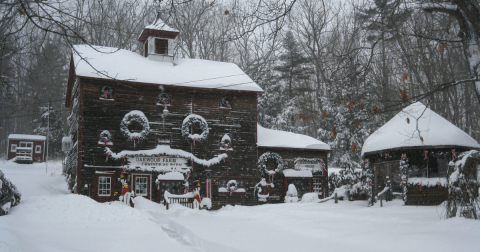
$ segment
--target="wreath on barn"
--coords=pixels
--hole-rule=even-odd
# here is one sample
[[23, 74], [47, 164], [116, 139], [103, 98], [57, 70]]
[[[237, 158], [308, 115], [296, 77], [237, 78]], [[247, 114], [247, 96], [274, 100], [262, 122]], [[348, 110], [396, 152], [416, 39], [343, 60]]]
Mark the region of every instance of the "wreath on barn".
[[112, 139], [111, 133], [107, 130], [103, 130], [100, 134], [99, 139], [99, 143], [104, 143], [105, 147], [109, 141], [110, 143]]
[[282, 158], [278, 153], [272, 152], [265, 152], [265, 153], [261, 155], [258, 161], [258, 168], [260, 172], [262, 175], [263, 176], [269, 175], [269, 172], [266, 167], [266, 163], [268, 159], [275, 159], [277, 163], [277, 168], [275, 169], [275, 173], [279, 173], [279, 172], [283, 171], [284, 167], [284, 162]]
[[[132, 141], [145, 140], [150, 130], [148, 119], [146, 117], [143, 112], [137, 110], [133, 110], [125, 115], [120, 125], [120, 130], [123, 135], [127, 140]], [[137, 122], [141, 124], [143, 128], [142, 132], [136, 133], [138, 132], [132, 133], [128, 128], [128, 126], [133, 122]]]
[[[202, 141], [206, 140], [207, 137], [209, 133], [208, 126], [208, 125], [204, 118], [200, 116], [195, 114], [191, 114], [186, 117], [183, 121], [182, 127], [181, 130], [182, 136], [188, 140], [193, 142], [194, 143], [197, 141], [201, 142]], [[197, 123], [198, 123], [203, 133], [199, 134], [191, 134], [190, 131], [192, 125], [196, 124]]]
[[229, 189], [234, 191], [236, 190], [238, 185], [237, 186], [237, 181], [235, 180], [230, 180], [229, 182], [228, 180], [227, 187], [226, 185], [227, 189]]

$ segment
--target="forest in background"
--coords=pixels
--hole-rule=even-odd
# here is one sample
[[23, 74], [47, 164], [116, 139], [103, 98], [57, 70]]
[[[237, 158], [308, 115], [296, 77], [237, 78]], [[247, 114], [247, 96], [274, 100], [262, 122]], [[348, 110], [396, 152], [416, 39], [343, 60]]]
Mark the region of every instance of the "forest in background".
[[[258, 98], [258, 122], [265, 127], [305, 134], [319, 139], [332, 146], [329, 167], [359, 167], [361, 162], [360, 153], [364, 140], [405, 106], [415, 101], [422, 102], [479, 141], [479, 105], [473, 81], [457, 81], [472, 78], [459, 34], [462, 28], [456, 18], [445, 12], [427, 12], [413, 3], [435, 2], [435, 0], [347, 0], [343, 1], [325, 0], [272, 1], [264, 0], [236, 1], [171, 0], [160, 3], [162, 19], [169, 25], [179, 30], [175, 51], [175, 58], [195, 58], [235, 63], [266, 91]], [[68, 109], [63, 108], [72, 44], [85, 44], [115, 47], [141, 53], [144, 47], [136, 40], [144, 27], [155, 20], [156, 8], [154, 1], [134, 0], [63, 0], [43, 1], [0, 0], [0, 75], [0, 156], [6, 155], [7, 136], [12, 133], [46, 135], [47, 115], [50, 114], [50, 151], [60, 157], [61, 139], [66, 133]]]

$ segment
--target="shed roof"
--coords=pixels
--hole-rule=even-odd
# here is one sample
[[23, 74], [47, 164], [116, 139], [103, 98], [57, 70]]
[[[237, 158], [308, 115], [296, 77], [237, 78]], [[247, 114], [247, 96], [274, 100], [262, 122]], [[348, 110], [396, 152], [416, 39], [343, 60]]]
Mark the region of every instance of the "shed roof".
[[293, 149], [300, 149], [323, 150], [330, 150], [330, 146], [327, 144], [319, 140], [309, 136], [288, 132], [283, 131], [264, 128], [257, 124], [257, 146], [260, 147], [288, 148]]
[[44, 136], [36, 135], [18, 134], [10, 134], [8, 137], [8, 139], [23, 140], [30, 140], [45, 141], [46, 139], [46, 137]]
[[263, 92], [263, 90], [246, 74], [234, 63], [219, 62], [206, 60], [194, 59], [176, 59], [172, 62], [166, 62], [154, 61], [128, 50], [106, 47], [83, 45], [75, 45], [73, 49], [73, 64], [75, 67], [75, 75], [80, 76], [107, 79], [111, 79], [144, 83], [175, 86], [224, 90]]
[[[478, 142], [466, 133], [421, 103], [417, 102], [410, 105], [405, 108], [367, 138], [362, 149], [362, 156], [365, 154], [379, 152], [388, 150], [403, 149], [418, 147], [438, 148], [453, 147], [462, 147], [480, 149]], [[422, 137], [423, 141], [419, 138]]]

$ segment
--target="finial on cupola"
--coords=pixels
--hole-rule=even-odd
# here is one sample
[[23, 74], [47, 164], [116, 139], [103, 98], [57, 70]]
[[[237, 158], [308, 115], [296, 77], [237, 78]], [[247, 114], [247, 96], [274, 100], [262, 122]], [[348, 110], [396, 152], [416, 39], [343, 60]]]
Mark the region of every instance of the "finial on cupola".
[[154, 5], [157, 13], [155, 21], [150, 25], [146, 26], [143, 31], [138, 40], [140, 42], [144, 44], [144, 48], [145, 52], [144, 56], [151, 60], [169, 62], [173, 62], [173, 52], [175, 40], [179, 33], [179, 31], [167, 25], [161, 18], [161, 9], [160, 4], [163, 0], [154, 0]]

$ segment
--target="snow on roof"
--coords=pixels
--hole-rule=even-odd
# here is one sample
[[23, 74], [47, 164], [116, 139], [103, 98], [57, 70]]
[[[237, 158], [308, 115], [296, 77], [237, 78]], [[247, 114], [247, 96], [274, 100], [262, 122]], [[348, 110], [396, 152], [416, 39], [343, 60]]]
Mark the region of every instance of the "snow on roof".
[[152, 24], [145, 27], [145, 29], [160, 30], [164, 31], [179, 32], [178, 30], [167, 25], [162, 19], [158, 18], [152, 23]]
[[[368, 137], [365, 142], [362, 149], [362, 156], [366, 153], [370, 153], [385, 150], [409, 147], [440, 146], [455, 146], [473, 148], [480, 148], [480, 146], [477, 141], [448, 121], [419, 102], [417, 102], [405, 108], [385, 124]], [[424, 138], [422, 143], [420, 137]], [[407, 122], [407, 117], [410, 122]]]
[[264, 91], [259, 86], [234, 63], [229, 63], [195, 59], [175, 59], [173, 63], [169, 62], [163, 62], [151, 60], [136, 53], [127, 50], [108, 47], [81, 45], [75, 45], [73, 51], [73, 59], [77, 76], [111, 79], [165, 85], [226, 90], [232, 90], [262, 92]]
[[35, 135], [17, 134], [10, 134], [8, 137], [8, 139], [26, 140], [46, 140], [46, 138], [45, 136]]
[[157, 178], [159, 180], [184, 180], [184, 175], [182, 173], [178, 172], [169, 172], [165, 174], [159, 174]]
[[277, 130], [263, 128], [263, 127], [257, 124], [257, 146], [262, 147], [277, 147], [284, 148], [307, 149], [326, 150], [330, 150], [330, 146], [322, 141], [316, 139], [309, 136], [288, 132]]

